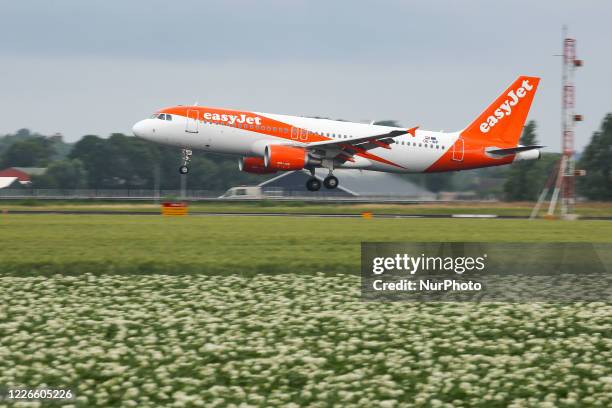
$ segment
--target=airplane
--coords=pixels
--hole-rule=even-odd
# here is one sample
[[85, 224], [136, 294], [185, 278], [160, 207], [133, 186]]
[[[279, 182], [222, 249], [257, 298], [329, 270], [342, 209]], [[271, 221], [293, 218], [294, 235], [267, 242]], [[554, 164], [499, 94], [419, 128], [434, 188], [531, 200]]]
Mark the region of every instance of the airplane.
[[404, 128], [295, 116], [199, 106], [175, 106], [159, 110], [149, 118], [137, 122], [133, 127], [133, 135], [153, 142], [180, 147], [182, 151], [182, 164], [179, 168], [180, 174], [188, 174], [193, 149], [239, 156], [238, 165], [241, 171], [258, 174], [269, 174], [281, 171], [305, 170], [312, 173], [305, 186], [310, 191], [321, 190], [321, 182], [314, 176], [316, 168], [325, 168], [329, 172], [322, 184], [328, 189], [338, 188], [339, 180], [333, 174], [335, 168], [343, 168], [398, 173], [426, 173], [456, 171], [509, 164], [518, 161], [540, 159], [542, 145], [522, 146], [518, 142], [540, 80], [538, 77], [520, 76], [465, 129], [454, 132], [438, 132], [422, 130], [417, 126]]

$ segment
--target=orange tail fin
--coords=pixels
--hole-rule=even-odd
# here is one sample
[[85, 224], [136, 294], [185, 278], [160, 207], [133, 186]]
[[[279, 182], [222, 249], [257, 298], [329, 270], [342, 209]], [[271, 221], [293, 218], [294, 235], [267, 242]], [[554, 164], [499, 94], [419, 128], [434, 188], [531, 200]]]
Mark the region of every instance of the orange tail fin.
[[517, 145], [525, 122], [540, 80], [541, 78], [525, 76], [520, 76], [485, 110], [461, 133], [464, 138], [477, 139], [495, 144], [501, 147], [509, 146], [513, 147]]

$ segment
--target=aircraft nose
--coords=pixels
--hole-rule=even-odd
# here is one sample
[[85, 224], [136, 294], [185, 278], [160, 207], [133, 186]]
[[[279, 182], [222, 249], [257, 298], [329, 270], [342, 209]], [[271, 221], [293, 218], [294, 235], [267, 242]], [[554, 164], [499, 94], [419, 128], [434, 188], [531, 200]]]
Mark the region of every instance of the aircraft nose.
[[134, 125], [132, 129], [134, 135], [138, 137], [145, 138], [146, 138], [147, 134], [145, 120], [141, 120], [135, 124]]

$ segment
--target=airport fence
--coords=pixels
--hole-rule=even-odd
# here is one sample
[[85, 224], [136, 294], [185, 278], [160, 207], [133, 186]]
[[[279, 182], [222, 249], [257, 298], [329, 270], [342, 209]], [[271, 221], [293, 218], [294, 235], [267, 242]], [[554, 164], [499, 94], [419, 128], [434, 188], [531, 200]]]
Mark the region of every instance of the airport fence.
[[73, 189], [69, 190], [59, 189], [0, 189], [0, 198], [9, 199], [54, 199], [69, 200], [73, 199], [82, 200], [94, 199], [105, 200], [134, 200], [179, 199], [205, 199], [216, 198], [223, 194], [223, 191], [200, 190], [166, 190], [138, 189]]
[[224, 200], [233, 201], [249, 201], [272, 200], [286, 201], [349, 202], [432, 202], [440, 200], [431, 196], [398, 196], [388, 195], [366, 196], [349, 196], [323, 190], [318, 192], [301, 192], [276, 188], [265, 188], [244, 196], [232, 194], [228, 194], [228, 191], [202, 190], [168, 190], [136, 189], [40, 189], [23, 188], [19, 189], [0, 189], [0, 200], [97, 200], [120, 201], [169, 201], [173, 200], [204, 201]]

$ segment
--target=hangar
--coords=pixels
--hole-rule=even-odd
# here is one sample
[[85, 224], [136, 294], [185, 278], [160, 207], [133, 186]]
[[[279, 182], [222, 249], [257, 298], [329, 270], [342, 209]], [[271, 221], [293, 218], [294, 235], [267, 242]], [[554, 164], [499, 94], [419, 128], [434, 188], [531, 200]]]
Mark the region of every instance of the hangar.
[[[304, 185], [310, 176], [308, 171], [295, 171], [284, 173], [259, 184], [264, 193], [285, 196], [319, 196], [342, 197], [395, 197], [403, 199], [430, 201], [438, 199], [436, 194], [396, 174], [362, 170], [335, 169], [334, 173], [341, 181], [337, 189], [329, 190], [324, 188], [316, 192], [305, 191]], [[326, 169], [317, 169], [314, 176], [322, 181], [328, 173]]]
[[25, 187], [27, 183], [22, 182], [16, 177], [4, 177], [0, 176], [0, 189], [16, 189], [25, 188]]
[[31, 182], [31, 176], [36, 176], [45, 174], [47, 168], [35, 167], [10, 167], [0, 171], [0, 177], [16, 177], [21, 184], [26, 184]]

